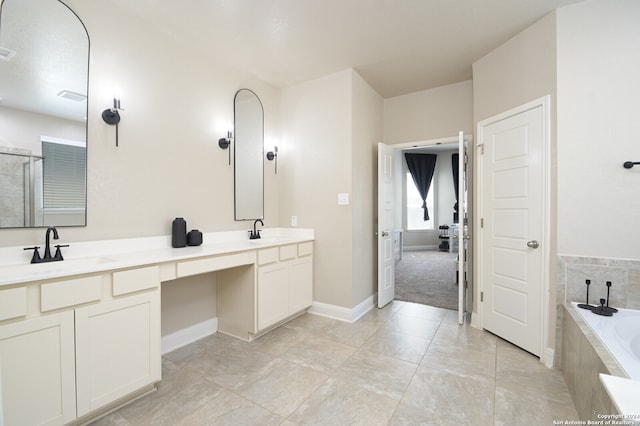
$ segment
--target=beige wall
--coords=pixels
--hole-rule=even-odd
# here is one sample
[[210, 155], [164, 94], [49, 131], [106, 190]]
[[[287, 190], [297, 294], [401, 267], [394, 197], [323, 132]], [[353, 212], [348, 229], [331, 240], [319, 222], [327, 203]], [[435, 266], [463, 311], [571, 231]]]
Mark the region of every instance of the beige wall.
[[351, 306], [355, 306], [377, 292], [377, 240], [375, 236], [377, 209], [377, 144], [381, 141], [382, 135], [383, 109], [383, 98], [369, 86], [356, 72], [352, 72], [352, 198], [352, 231], [353, 268], [352, 279], [353, 284]]
[[[233, 97], [238, 88], [247, 87], [257, 92], [264, 104], [266, 133], [268, 137], [277, 133], [279, 92], [243, 71], [231, 69], [223, 63], [210, 63], [191, 47], [180, 45], [144, 22], [120, 12], [109, 3], [68, 0], [68, 4], [82, 19], [89, 33], [91, 45], [90, 59], [88, 135], [88, 226], [62, 229], [60, 233], [63, 241], [77, 241], [163, 235], [169, 234], [171, 221], [175, 216], [185, 216], [189, 227], [207, 231], [242, 229], [250, 227], [247, 222], [235, 222], [233, 218], [233, 169], [227, 163], [227, 152], [217, 147], [217, 141], [224, 133], [224, 123], [233, 123]], [[115, 148], [115, 127], [104, 124], [100, 112], [111, 105], [115, 86], [122, 91], [122, 120], [119, 127], [119, 147]], [[32, 245], [43, 240], [42, 230], [0, 230], [0, 245]], [[267, 203], [264, 222], [269, 226], [277, 226], [277, 204]], [[277, 198], [277, 188], [274, 181], [267, 180], [265, 199]], [[211, 49], [223, 41], [208, 41]]]
[[[556, 238], [557, 220], [555, 199], [556, 187], [556, 56], [556, 12], [554, 11], [529, 27], [473, 64], [473, 114], [475, 123], [530, 101], [547, 95], [551, 96], [551, 127], [550, 154], [551, 158], [550, 225], [551, 240], [549, 244], [548, 262], [550, 269], [548, 278], [550, 287], [549, 299], [548, 340], [546, 346], [553, 348], [555, 343], [556, 305], [555, 297], [556, 291], [556, 263], [557, 251]], [[474, 301], [474, 313], [479, 299], [479, 288], [475, 288]], [[474, 282], [479, 282], [477, 278], [477, 270], [474, 270]], [[476, 237], [474, 247], [477, 254], [478, 246]], [[476, 216], [481, 214], [475, 205]]]
[[351, 94], [352, 70], [347, 70], [282, 90], [282, 115], [283, 119], [282, 150], [279, 162], [280, 208], [280, 223], [289, 224], [293, 214], [298, 217], [298, 227], [315, 228], [314, 259], [314, 301], [348, 308], [352, 308], [352, 262], [353, 204], [342, 206], [337, 205], [337, 194], [342, 192], [352, 194]]
[[[376, 255], [374, 234], [375, 230], [374, 219], [376, 214], [375, 181], [377, 170], [377, 143], [382, 136], [382, 99], [355, 71], [348, 69], [322, 78], [284, 89], [282, 95], [282, 171], [280, 175], [280, 222], [287, 225], [294, 214], [298, 219], [298, 226], [314, 228], [316, 239], [314, 246], [314, 301], [351, 309], [377, 291], [377, 280], [374, 276]], [[337, 205], [337, 193], [349, 193], [350, 205]]]
[[384, 130], [383, 142], [389, 144], [436, 139], [456, 136], [461, 129], [466, 134], [473, 133], [472, 107], [473, 85], [471, 80], [462, 82], [391, 98], [384, 100]]
[[640, 120], [638, 105], [640, 95], [640, 2], [633, 0], [598, 1], [591, 0], [558, 10], [558, 189], [559, 253], [564, 255], [631, 259], [640, 260], [640, 165], [628, 171], [621, 166], [626, 161], [640, 161]]

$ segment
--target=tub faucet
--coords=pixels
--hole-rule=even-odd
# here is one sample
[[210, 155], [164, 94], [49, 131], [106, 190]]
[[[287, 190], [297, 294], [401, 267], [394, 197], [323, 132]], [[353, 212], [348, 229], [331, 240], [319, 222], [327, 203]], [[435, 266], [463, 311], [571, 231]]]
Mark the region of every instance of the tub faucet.
[[257, 230], [256, 227], [258, 222], [260, 222], [261, 225], [264, 226], [264, 224], [262, 220], [261, 219], [257, 219], [256, 221], [255, 219], [253, 226], [253, 230], [251, 231], [252, 230], [249, 231], [250, 237], [250, 239], [259, 239], [261, 238], [260, 234], [260, 230]]

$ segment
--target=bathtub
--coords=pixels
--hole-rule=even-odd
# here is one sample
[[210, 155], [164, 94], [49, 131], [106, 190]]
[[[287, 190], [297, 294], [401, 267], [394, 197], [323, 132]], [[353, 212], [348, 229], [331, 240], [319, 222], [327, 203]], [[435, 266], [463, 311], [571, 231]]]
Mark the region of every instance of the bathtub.
[[578, 308], [576, 303], [572, 303], [573, 307], [580, 315], [586, 323], [619, 364], [629, 378], [637, 380], [640, 380], [640, 311], [625, 309], [621, 309], [611, 317], [606, 317], [595, 314], [589, 310]]

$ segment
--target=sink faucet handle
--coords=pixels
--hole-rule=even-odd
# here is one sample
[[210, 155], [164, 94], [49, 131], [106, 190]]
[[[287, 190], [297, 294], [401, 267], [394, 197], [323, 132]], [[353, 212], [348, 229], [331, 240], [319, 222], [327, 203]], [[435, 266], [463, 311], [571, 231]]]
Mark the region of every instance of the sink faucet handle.
[[40, 246], [35, 246], [33, 247], [29, 247], [22, 249], [25, 250], [34, 250], [34, 252], [31, 261], [32, 265], [34, 263], [40, 263], [42, 260], [39, 251]]
[[54, 255], [54, 260], [60, 260], [58, 261], [64, 260], [60, 249], [63, 247], [69, 247], [68, 243], [64, 245], [55, 245], [56, 249], [56, 251]]

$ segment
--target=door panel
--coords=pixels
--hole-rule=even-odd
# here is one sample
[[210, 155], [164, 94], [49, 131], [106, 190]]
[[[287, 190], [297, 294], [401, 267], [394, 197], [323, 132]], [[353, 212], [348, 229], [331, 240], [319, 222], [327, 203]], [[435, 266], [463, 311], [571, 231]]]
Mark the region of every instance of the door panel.
[[527, 246], [527, 242], [533, 240], [542, 242], [544, 234], [543, 198], [544, 182], [543, 166], [544, 130], [543, 106], [539, 105], [523, 112], [512, 115], [480, 127], [480, 143], [483, 149], [481, 179], [483, 228], [480, 246], [482, 259], [481, 268], [482, 289], [484, 293], [482, 312], [483, 327], [534, 354], [540, 356], [542, 349], [543, 250]]
[[378, 143], [378, 222], [377, 229], [378, 251], [378, 307], [381, 308], [391, 301], [395, 296], [395, 261], [393, 247], [393, 225], [394, 205], [393, 182], [393, 164], [394, 148], [381, 143]]

